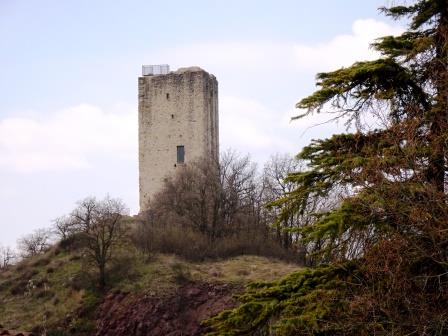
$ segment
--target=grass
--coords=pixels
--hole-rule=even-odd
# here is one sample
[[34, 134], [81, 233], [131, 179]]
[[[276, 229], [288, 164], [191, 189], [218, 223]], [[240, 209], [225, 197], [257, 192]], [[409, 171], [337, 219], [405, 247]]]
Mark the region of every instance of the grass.
[[58, 322], [78, 306], [84, 294], [84, 290], [74, 290], [71, 285], [71, 280], [81, 272], [81, 262], [71, 261], [71, 255], [64, 253], [56, 254], [54, 249], [45, 254], [22, 262], [8, 271], [0, 274], [0, 318], [0, 324], [12, 329], [31, 330], [37, 326], [54, 324]]
[[[0, 273], [0, 324], [8, 328], [31, 331], [38, 326], [55, 326], [89, 302], [99, 302], [95, 297], [95, 288], [92, 284], [92, 269], [84, 267], [79, 252], [68, 252], [54, 248], [43, 255], [26, 260], [6, 271]], [[111, 266], [109, 282], [110, 290], [143, 293], [159, 297], [171, 294], [178, 286], [188, 281], [195, 281], [241, 285], [258, 280], [272, 280], [298, 269], [297, 265], [263, 257], [251, 256], [242, 256], [225, 260], [195, 263], [186, 261], [174, 255], [154, 255], [150, 259], [133, 249], [127, 249], [120, 254], [116, 262]]]
[[143, 292], [159, 296], [168, 295], [184, 281], [196, 281], [214, 283], [226, 283], [238, 285], [244, 285], [250, 282], [259, 280], [268, 281], [277, 279], [290, 273], [297, 270], [298, 266], [295, 264], [264, 257], [256, 256], [241, 256], [224, 260], [203, 262], [190, 262], [173, 255], [160, 254], [154, 256], [148, 261], [141, 256], [134, 259], [134, 269], [139, 275], [125, 279], [116, 284], [114, 288], [127, 292]]
[[193, 265], [192, 276], [202, 281], [244, 284], [254, 281], [262, 280], [267, 281], [276, 279], [298, 269], [297, 265], [269, 258], [256, 256], [240, 256], [230, 259], [213, 262], [206, 262]]

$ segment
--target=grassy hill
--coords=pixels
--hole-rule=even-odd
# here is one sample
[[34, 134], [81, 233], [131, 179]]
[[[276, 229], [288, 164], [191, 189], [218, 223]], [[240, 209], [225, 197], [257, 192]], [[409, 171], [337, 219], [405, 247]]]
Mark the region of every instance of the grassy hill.
[[[238, 292], [249, 282], [257, 280], [272, 280], [296, 270], [299, 266], [276, 260], [254, 256], [242, 256], [226, 260], [212, 261], [196, 263], [186, 261], [176, 256], [159, 254], [148, 257], [129, 247], [124, 250], [110, 267], [107, 291], [99, 292], [95, 285], [95, 272], [84, 260], [82, 253], [76, 250], [65, 249], [60, 246], [55, 246], [44, 254], [24, 260], [11, 268], [0, 273], [0, 322], [5, 328], [41, 333], [45, 332], [49, 335], [94, 335], [98, 324], [98, 309], [105, 300], [112, 298], [111, 293], [123, 293], [134, 298], [157, 298], [159, 305], [163, 305], [163, 299], [173, 297], [185, 283], [192, 284], [229, 285], [232, 293]], [[189, 289], [187, 295], [191, 295], [196, 289]], [[124, 305], [121, 310], [128, 309]], [[171, 321], [165, 321], [167, 325]]]

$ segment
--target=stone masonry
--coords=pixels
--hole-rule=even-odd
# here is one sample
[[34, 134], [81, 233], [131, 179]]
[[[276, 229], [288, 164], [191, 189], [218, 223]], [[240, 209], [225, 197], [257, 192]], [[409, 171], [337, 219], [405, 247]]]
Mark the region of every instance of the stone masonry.
[[198, 67], [190, 67], [158, 75], [147, 75], [140, 77], [138, 81], [139, 91], [138, 95], [139, 111], [139, 172], [140, 212], [149, 209], [151, 199], [161, 188], [166, 177], [191, 162], [202, 157], [207, 157], [217, 160], [219, 152], [218, 88], [218, 83], [215, 77]]

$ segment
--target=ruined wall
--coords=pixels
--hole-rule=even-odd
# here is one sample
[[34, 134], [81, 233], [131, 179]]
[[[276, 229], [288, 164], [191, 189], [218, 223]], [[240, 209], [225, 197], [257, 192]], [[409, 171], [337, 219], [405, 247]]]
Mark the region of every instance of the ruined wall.
[[[151, 197], [160, 189], [166, 176], [174, 173], [184, 165], [203, 156], [217, 159], [219, 152], [218, 88], [218, 84], [216, 78], [198, 67], [180, 69], [165, 75], [156, 75], [139, 77], [139, 175], [140, 197], [140, 211], [148, 208]], [[177, 163], [177, 146], [185, 146], [185, 164]]]

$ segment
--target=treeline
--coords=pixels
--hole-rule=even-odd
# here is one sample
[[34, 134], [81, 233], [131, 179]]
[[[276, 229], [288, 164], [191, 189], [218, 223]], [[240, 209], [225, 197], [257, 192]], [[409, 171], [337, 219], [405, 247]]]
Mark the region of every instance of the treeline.
[[288, 174], [305, 169], [305, 163], [291, 156], [278, 154], [271, 157], [260, 172], [257, 172], [256, 165], [246, 156], [239, 155], [232, 151], [222, 153], [219, 163], [204, 159], [181, 167], [176, 175], [167, 178], [162, 189], [154, 198], [149, 206], [149, 210], [144, 213], [136, 235], [135, 243], [141, 249], [149, 253], [156, 252], [175, 253], [194, 260], [218, 257], [227, 257], [244, 254], [254, 254], [293, 260], [299, 263], [313, 263], [313, 252], [320, 247], [316, 243], [304, 244], [300, 241], [300, 228], [306, 226], [314, 219], [316, 214], [337, 204], [338, 196], [322, 198], [316, 197], [308, 204], [307, 211], [278, 219], [283, 207], [276, 203], [293, 190], [293, 185], [288, 179]]
[[96, 268], [98, 286], [102, 288], [106, 286], [110, 263], [125, 250], [134, 249], [149, 256], [156, 253], [173, 253], [193, 261], [200, 261], [212, 258], [225, 258], [239, 255], [248, 254], [279, 258], [298, 263], [313, 263], [312, 253], [319, 246], [315, 244], [301, 244], [299, 228], [308, 224], [315, 214], [337, 204], [337, 198], [316, 199], [308, 205], [308, 211], [278, 220], [282, 208], [274, 203], [292, 191], [293, 185], [287, 178], [288, 174], [302, 170], [305, 164], [292, 156], [279, 154], [272, 156], [260, 171], [250, 158], [229, 150], [221, 155], [219, 162], [203, 160], [186, 164], [175, 175], [166, 177], [162, 190], [152, 199], [148, 210], [138, 216], [130, 217], [126, 205], [120, 200], [108, 196], [103, 199], [88, 197], [79, 201], [71, 212], [55, 219], [51, 228], [39, 229], [18, 239], [18, 253], [9, 248], [0, 249], [4, 268], [21, 259], [35, 256], [45, 252], [56, 244], [59, 248], [80, 251], [86, 264]]

